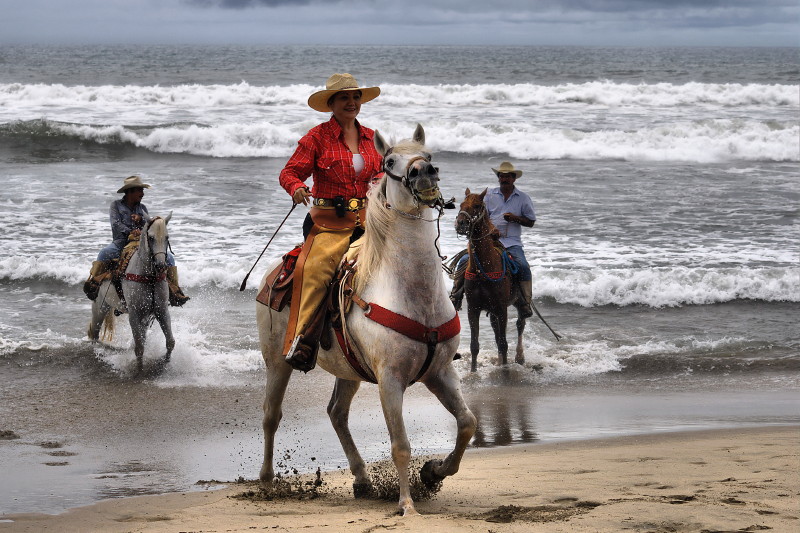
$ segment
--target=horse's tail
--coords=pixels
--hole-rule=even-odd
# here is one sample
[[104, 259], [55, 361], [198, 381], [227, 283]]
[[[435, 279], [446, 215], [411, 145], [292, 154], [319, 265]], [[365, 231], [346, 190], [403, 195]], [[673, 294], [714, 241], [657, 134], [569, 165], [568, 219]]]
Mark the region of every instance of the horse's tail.
[[[110, 342], [113, 340], [115, 329], [115, 315], [113, 309], [110, 309], [106, 314], [103, 319], [102, 326], [102, 332], [99, 336], [102, 341], [106, 342]], [[91, 330], [92, 326], [90, 323], [90, 338], [93, 338]]]

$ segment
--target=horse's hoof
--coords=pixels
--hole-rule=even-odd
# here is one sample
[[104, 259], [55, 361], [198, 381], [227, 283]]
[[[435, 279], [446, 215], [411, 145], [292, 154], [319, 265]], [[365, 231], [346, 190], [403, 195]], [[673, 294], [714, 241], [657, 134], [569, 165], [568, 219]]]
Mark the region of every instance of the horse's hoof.
[[353, 483], [353, 489], [354, 497], [358, 499], [364, 498], [368, 498], [372, 497], [373, 493], [373, 488], [371, 483]]
[[420, 479], [427, 489], [436, 489], [439, 484], [444, 480], [444, 476], [440, 476], [434, 472], [434, 467], [437, 463], [441, 464], [440, 461], [430, 460], [425, 463], [420, 471]]

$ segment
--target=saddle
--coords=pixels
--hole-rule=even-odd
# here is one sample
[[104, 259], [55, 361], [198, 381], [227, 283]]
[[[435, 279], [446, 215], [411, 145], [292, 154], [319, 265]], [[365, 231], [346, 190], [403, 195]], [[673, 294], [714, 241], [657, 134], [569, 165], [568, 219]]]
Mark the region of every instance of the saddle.
[[[349, 258], [357, 254], [359, 244], [357, 240], [346, 254], [329, 287], [326, 295], [322, 302], [315, 312], [304, 333], [304, 337], [309, 339], [318, 338], [322, 348], [327, 350], [332, 347], [332, 328], [341, 327], [339, 296], [341, 279], [346, 268], [351, 268], [354, 261]], [[295, 267], [303, 245], [299, 245], [283, 255], [282, 260], [266, 277], [266, 282], [256, 297], [256, 301], [278, 312], [282, 311], [291, 302]], [[345, 309], [349, 309], [350, 302], [349, 293], [345, 298]]]
[[257, 302], [268, 306], [278, 312], [282, 311], [291, 300], [295, 267], [299, 256], [302, 249], [302, 245], [298, 245], [290, 251], [283, 255], [281, 263], [267, 275], [266, 282], [256, 298]]
[[99, 294], [99, 290], [101, 283], [107, 280], [111, 281], [120, 300], [124, 301], [121, 281], [125, 276], [125, 271], [139, 244], [139, 240], [131, 240], [123, 249], [119, 258], [111, 259], [105, 262], [104, 267], [104, 271], [89, 282], [84, 285], [83, 289], [89, 299], [95, 300]]

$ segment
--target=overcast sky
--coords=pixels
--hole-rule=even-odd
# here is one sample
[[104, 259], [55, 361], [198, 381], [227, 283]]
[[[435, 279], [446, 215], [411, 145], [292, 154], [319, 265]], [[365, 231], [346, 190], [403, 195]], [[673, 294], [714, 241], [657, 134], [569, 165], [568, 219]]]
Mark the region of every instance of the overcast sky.
[[491, 44], [652, 46], [663, 45], [762, 46], [800, 46], [800, 2], [796, 0], [241, 0], [0, 0], [0, 44], [32, 43], [37, 44], [185, 43], [234, 44]]

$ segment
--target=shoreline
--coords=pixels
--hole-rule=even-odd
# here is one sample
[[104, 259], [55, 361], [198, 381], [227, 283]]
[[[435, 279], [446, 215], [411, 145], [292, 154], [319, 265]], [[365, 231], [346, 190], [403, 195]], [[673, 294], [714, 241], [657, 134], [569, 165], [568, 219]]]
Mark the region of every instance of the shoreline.
[[[465, 531], [621, 531], [717, 531], [792, 530], [800, 526], [800, 425], [788, 425], [671, 432], [529, 444], [467, 451], [458, 474], [446, 480], [440, 492], [430, 500], [415, 502], [422, 517], [398, 517], [394, 500], [355, 500], [350, 489], [352, 477], [347, 469], [322, 473], [323, 485], [312, 499], [301, 499], [297, 493], [269, 500], [259, 498], [255, 481], [239, 482], [217, 490], [173, 493], [106, 500], [55, 515], [23, 514], [0, 516], [0, 531], [19, 532], [48, 531], [148, 531], [251, 531], [255, 529], [276, 529], [280, 531], [371, 531], [384, 528], [410, 532], [424, 526], [430, 532]], [[250, 492], [250, 498], [233, 498]]]

